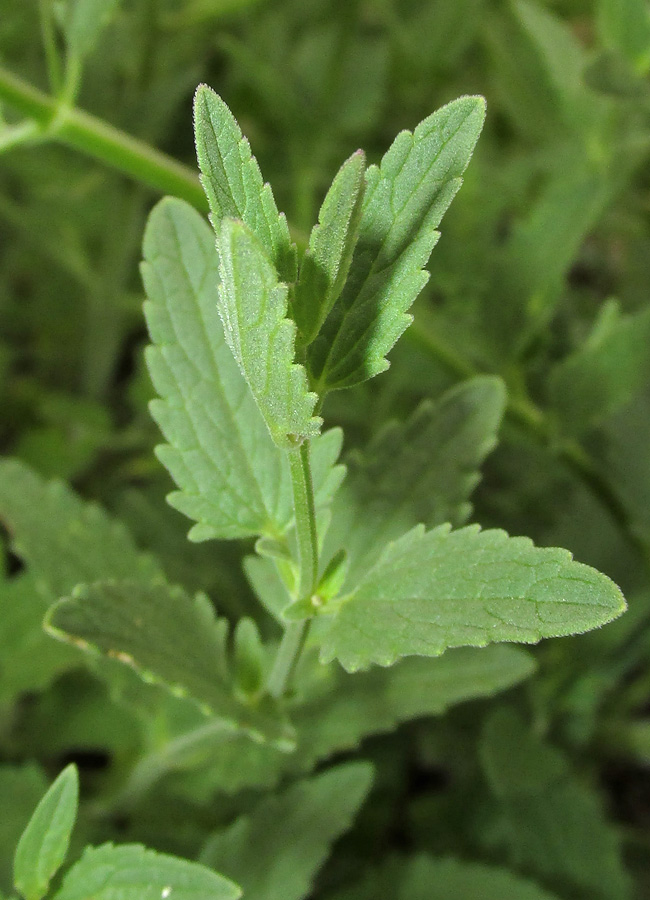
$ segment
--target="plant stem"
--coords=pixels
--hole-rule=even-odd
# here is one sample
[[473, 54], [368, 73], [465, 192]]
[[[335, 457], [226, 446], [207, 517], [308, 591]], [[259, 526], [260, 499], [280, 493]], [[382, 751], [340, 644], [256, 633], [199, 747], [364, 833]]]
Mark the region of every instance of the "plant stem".
[[46, 137], [76, 149], [112, 167], [161, 192], [182, 198], [202, 212], [207, 212], [208, 206], [197, 176], [191, 169], [140, 140], [81, 110], [68, 107], [0, 67], [0, 99], [37, 123]]
[[[314, 496], [311, 470], [309, 442], [305, 441], [299, 449], [289, 452], [289, 458], [292, 483], [300, 570], [298, 596], [302, 599], [311, 597], [315, 592], [318, 580], [318, 547]], [[272, 696], [279, 697], [286, 693], [309, 630], [310, 620], [302, 620], [288, 624], [281, 642], [267, 684], [268, 693]]]
[[46, 57], [49, 81], [51, 89], [56, 95], [59, 91], [61, 86], [62, 71], [53, 18], [52, 0], [39, 0], [39, 9], [42, 37]]

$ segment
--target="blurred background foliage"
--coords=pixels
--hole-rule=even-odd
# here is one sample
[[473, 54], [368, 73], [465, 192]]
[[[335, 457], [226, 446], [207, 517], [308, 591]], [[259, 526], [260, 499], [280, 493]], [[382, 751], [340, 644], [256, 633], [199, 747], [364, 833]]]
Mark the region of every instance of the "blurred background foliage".
[[[341, 161], [359, 146], [376, 162], [400, 128], [410, 128], [437, 107], [464, 92], [486, 95], [487, 126], [432, 258], [430, 282], [417, 304], [414, 323], [393, 353], [390, 373], [328, 400], [324, 416], [345, 428], [347, 450], [362, 446], [386, 422], [476, 372], [498, 373], [508, 386], [509, 404], [500, 445], [489, 459], [475, 499], [475, 521], [569, 549], [616, 580], [629, 598], [630, 612], [595, 635], [549, 642], [535, 650], [539, 673], [501, 702], [468, 704], [440, 719], [418, 721], [364, 743], [363, 753], [378, 765], [378, 784], [357, 825], [322, 875], [321, 897], [390, 852], [429, 851], [503, 862], [569, 898], [650, 896], [650, 266], [650, 12], [646, 0], [50, 0], [0, 0], [0, 437], [3, 453], [21, 458], [44, 476], [62, 478], [121, 517], [142, 547], [158, 554], [171, 578], [215, 597], [222, 611], [233, 617], [254, 611], [256, 601], [240, 570], [241, 548], [230, 544], [188, 544], [184, 519], [163, 503], [171, 483], [152, 453], [158, 436], [146, 408], [152, 391], [143, 364], [144, 329], [138, 264], [145, 218], [158, 195], [151, 186], [61, 141], [55, 103], [47, 122], [14, 100], [12, 77], [79, 108], [194, 169], [190, 99], [199, 81], [218, 89], [239, 120], [298, 242], [304, 246], [326, 188]], [[120, 672], [98, 679], [78, 657], [40, 634], [39, 585], [29, 581], [5, 543], [5, 576], [0, 592], [0, 858], [5, 858], [48, 778], [70, 759], [80, 762], [87, 795], [80, 840], [139, 838], [161, 848], [195, 857], [206, 833], [253, 801], [216, 777], [205, 760], [183, 764], [184, 777], [162, 778], [159, 791], [118, 814], [112, 799], [137, 761], [187, 726], [187, 709]], [[551, 791], [557, 820], [584, 806], [584, 822], [567, 837], [521, 799]], [[523, 753], [514, 789], [510, 781], [516, 747]], [[8, 868], [0, 860], [0, 890]], [[161, 818], [160, 802], [174, 810]]]

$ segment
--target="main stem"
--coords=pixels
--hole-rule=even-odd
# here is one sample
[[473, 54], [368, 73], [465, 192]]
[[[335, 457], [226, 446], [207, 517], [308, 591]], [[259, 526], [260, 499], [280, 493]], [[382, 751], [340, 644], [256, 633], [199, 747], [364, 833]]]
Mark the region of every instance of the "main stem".
[[208, 212], [207, 201], [196, 174], [189, 168], [144, 142], [79, 109], [72, 108], [35, 88], [0, 66], [0, 99], [20, 113], [38, 124], [44, 136], [80, 151], [163, 193], [183, 198], [200, 211]]
[[[298, 449], [289, 452], [289, 459], [292, 482], [299, 561], [299, 599], [306, 599], [314, 595], [318, 581], [318, 548], [315, 505], [311, 470], [309, 441], [305, 441]], [[284, 634], [266, 687], [271, 696], [280, 697], [286, 692], [307, 637], [310, 619], [289, 623]]]

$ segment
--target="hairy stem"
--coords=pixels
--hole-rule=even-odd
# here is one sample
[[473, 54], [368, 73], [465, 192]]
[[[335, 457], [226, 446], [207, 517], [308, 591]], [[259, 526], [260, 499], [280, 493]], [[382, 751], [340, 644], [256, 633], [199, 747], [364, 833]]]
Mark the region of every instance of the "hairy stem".
[[200, 211], [207, 212], [207, 201], [196, 175], [191, 169], [140, 140], [81, 110], [69, 107], [28, 84], [0, 66], [0, 99], [39, 125], [44, 136], [80, 151], [163, 193], [171, 194], [187, 201]]
[[[314, 496], [311, 470], [309, 442], [305, 441], [298, 450], [290, 451], [289, 456], [292, 483], [300, 570], [298, 595], [301, 599], [311, 597], [315, 592], [318, 580], [318, 547]], [[285, 631], [267, 683], [267, 690], [272, 696], [279, 697], [286, 693], [299, 657], [307, 637], [310, 620], [303, 620], [289, 624]]]

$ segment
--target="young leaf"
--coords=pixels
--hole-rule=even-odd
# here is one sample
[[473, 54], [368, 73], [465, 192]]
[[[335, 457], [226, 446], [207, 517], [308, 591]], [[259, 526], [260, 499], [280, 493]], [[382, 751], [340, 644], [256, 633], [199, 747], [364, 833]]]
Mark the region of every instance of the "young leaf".
[[627, 316], [621, 316], [616, 306], [608, 305], [605, 309], [586, 343], [552, 369], [549, 378], [549, 393], [564, 432], [575, 435], [594, 425], [629, 402], [647, 383], [650, 372], [650, 309]]
[[198, 864], [149, 850], [139, 845], [128, 845], [116, 846], [106, 844], [96, 848], [87, 848], [81, 858], [66, 875], [61, 888], [54, 896], [53, 900], [134, 900], [223, 900], [236, 900], [242, 895], [239, 887], [223, 877]]
[[547, 880], [565, 883], [587, 896], [604, 900], [623, 900], [630, 897], [630, 884], [622, 862], [620, 844], [614, 829], [607, 821], [601, 804], [595, 793], [572, 773], [564, 756], [529, 730], [517, 715], [508, 709], [500, 709], [486, 723], [482, 741], [481, 756], [486, 775], [499, 804], [505, 826], [504, 834], [513, 863]]
[[290, 283], [296, 280], [296, 250], [291, 240], [285, 216], [278, 213], [270, 185], [264, 184], [257, 162], [251, 153], [250, 146], [234, 117], [222, 99], [206, 85], [200, 85], [196, 92], [194, 109], [197, 156], [202, 175], [202, 182], [212, 213], [211, 219], [219, 240], [222, 219], [226, 217], [242, 220], [257, 238], [269, 259], [275, 267], [281, 280]]
[[626, 609], [622, 594], [613, 582], [590, 567], [573, 561], [568, 551], [552, 548], [535, 548], [529, 538], [511, 537], [499, 530], [483, 531], [473, 525], [454, 532], [446, 525], [427, 532], [420, 525], [386, 547], [376, 564], [361, 580], [353, 592], [341, 599], [322, 640], [321, 656], [324, 663], [337, 658], [346, 670], [354, 671], [374, 663], [388, 666], [404, 655], [437, 656], [453, 646], [484, 646], [492, 642], [513, 641], [533, 644], [541, 639], [590, 630], [614, 619]]
[[366, 172], [366, 188], [358, 241], [346, 286], [308, 354], [309, 367], [319, 393], [356, 384], [383, 372], [388, 366], [386, 355], [412, 320], [407, 311], [429, 278], [424, 268], [440, 233], [436, 229], [459, 187], [484, 122], [485, 104], [481, 97], [464, 97], [445, 106], [419, 124], [413, 133], [406, 131], [399, 134], [382, 160], [380, 167], [372, 166]]
[[178, 695], [195, 699], [207, 714], [212, 714], [248, 731], [256, 737], [286, 738], [284, 723], [270, 706], [257, 708], [240, 703], [233, 694], [227, 651], [228, 625], [226, 619], [217, 619], [207, 597], [199, 595], [193, 601], [182, 589], [160, 583], [155, 585], [125, 581], [107, 581], [78, 587], [71, 597], [61, 600], [51, 608], [46, 621], [46, 630], [60, 639], [105, 654], [131, 666], [146, 680], [162, 684]]
[[436, 404], [425, 400], [404, 423], [392, 422], [379, 432], [363, 452], [354, 453], [347, 459], [348, 475], [333, 506], [333, 521], [326, 538], [325, 557], [341, 546], [346, 549], [351, 564], [346, 583], [349, 588], [375, 562], [385, 545], [418, 523], [433, 527], [449, 521], [455, 526], [461, 526], [470, 515], [471, 506], [468, 499], [479, 480], [479, 466], [495, 445], [505, 406], [505, 390], [500, 379], [486, 376], [474, 378], [450, 390]]
[[39, 579], [54, 597], [60, 597], [80, 583], [108, 578], [132, 578], [150, 581], [163, 578], [162, 572], [152, 558], [138, 551], [126, 529], [95, 504], [82, 501], [70, 488], [59, 482], [47, 482], [18, 460], [4, 459], [0, 461], [0, 517], [10, 532], [15, 552], [25, 561], [33, 575]]
[[296, 325], [288, 316], [287, 286], [278, 282], [277, 275], [262, 246], [246, 225], [225, 217], [221, 225], [218, 240], [220, 259], [219, 311], [222, 317], [226, 339], [249, 386], [275, 443], [283, 449], [293, 449], [304, 440], [318, 434], [322, 420], [313, 416], [317, 395], [309, 393], [306, 373], [303, 367], [295, 362]]
[[357, 151], [343, 165], [337, 174], [325, 198], [319, 214], [319, 221], [312, 231], [308, 248], [302, 261], [292, 303], [292, 316], [297, 325], [299, 343], [308, 344], [313, 341], [342, 290], [350, 267], [358, 235], [364, 191], [365, 156], [362, 151]]
[[26, 900], [40, 900], [47, 892], [51, 880], [65, 860], [77, 813], [79, 785], [77, 771], [73, 765], [69, 765], [56, 779], [38, 805], [23, 833], [16, 849], [14, 860], [14, 883], [16, 888]]
[[367, 796], [372, 782], [372, 768], [368, 763], [354, 762], [338, 766], [308, 780], [294, 784], [282, 793], [262, 801], [250, 814], [239, 819], [226, 830], [209, 838], [200, 858], [202, 862], [224, 873], [238, 882], [248, 900], [301, 900], [309, 894], [316, 874], [327, 857], [330, 847], [336, 839], [351, 827], [355, 815]]
[[[190, 539], [237, 538], [266, 534], [275, 538], [286, 531], [293, 516], [291, 483], [287, 456], [276, 447], [225, 339], [222, 322], [217, 312], [218, 260], [212, 231], [199, 214], [184, 201], [168, 198], [160, 202], [151, 213], [145, 234], [142, 273], [148, 297], [145, 313], [153, 345], [147, 349], [148, 369], [161, 399], [152, 401], [151, 411], [169, 443], [157, 449], [158, 456], [170, 472], [180, 490], [169, 495], [170, 504], [197, 522], [190, 532]], [[344, 473], [336, 464], [342, 435], [334, 428], [313, 442], [311, 451], [317, 507], [329, 502]]]
[[0, 819], [0, 891], [9, 892], [13, 884], [13, 859], [18, 842], [27, 822], [48, 788], [48, 780], [40, 767], [34, 763], [19, 765], [0, 765], [0, 808], [2, 812]]

